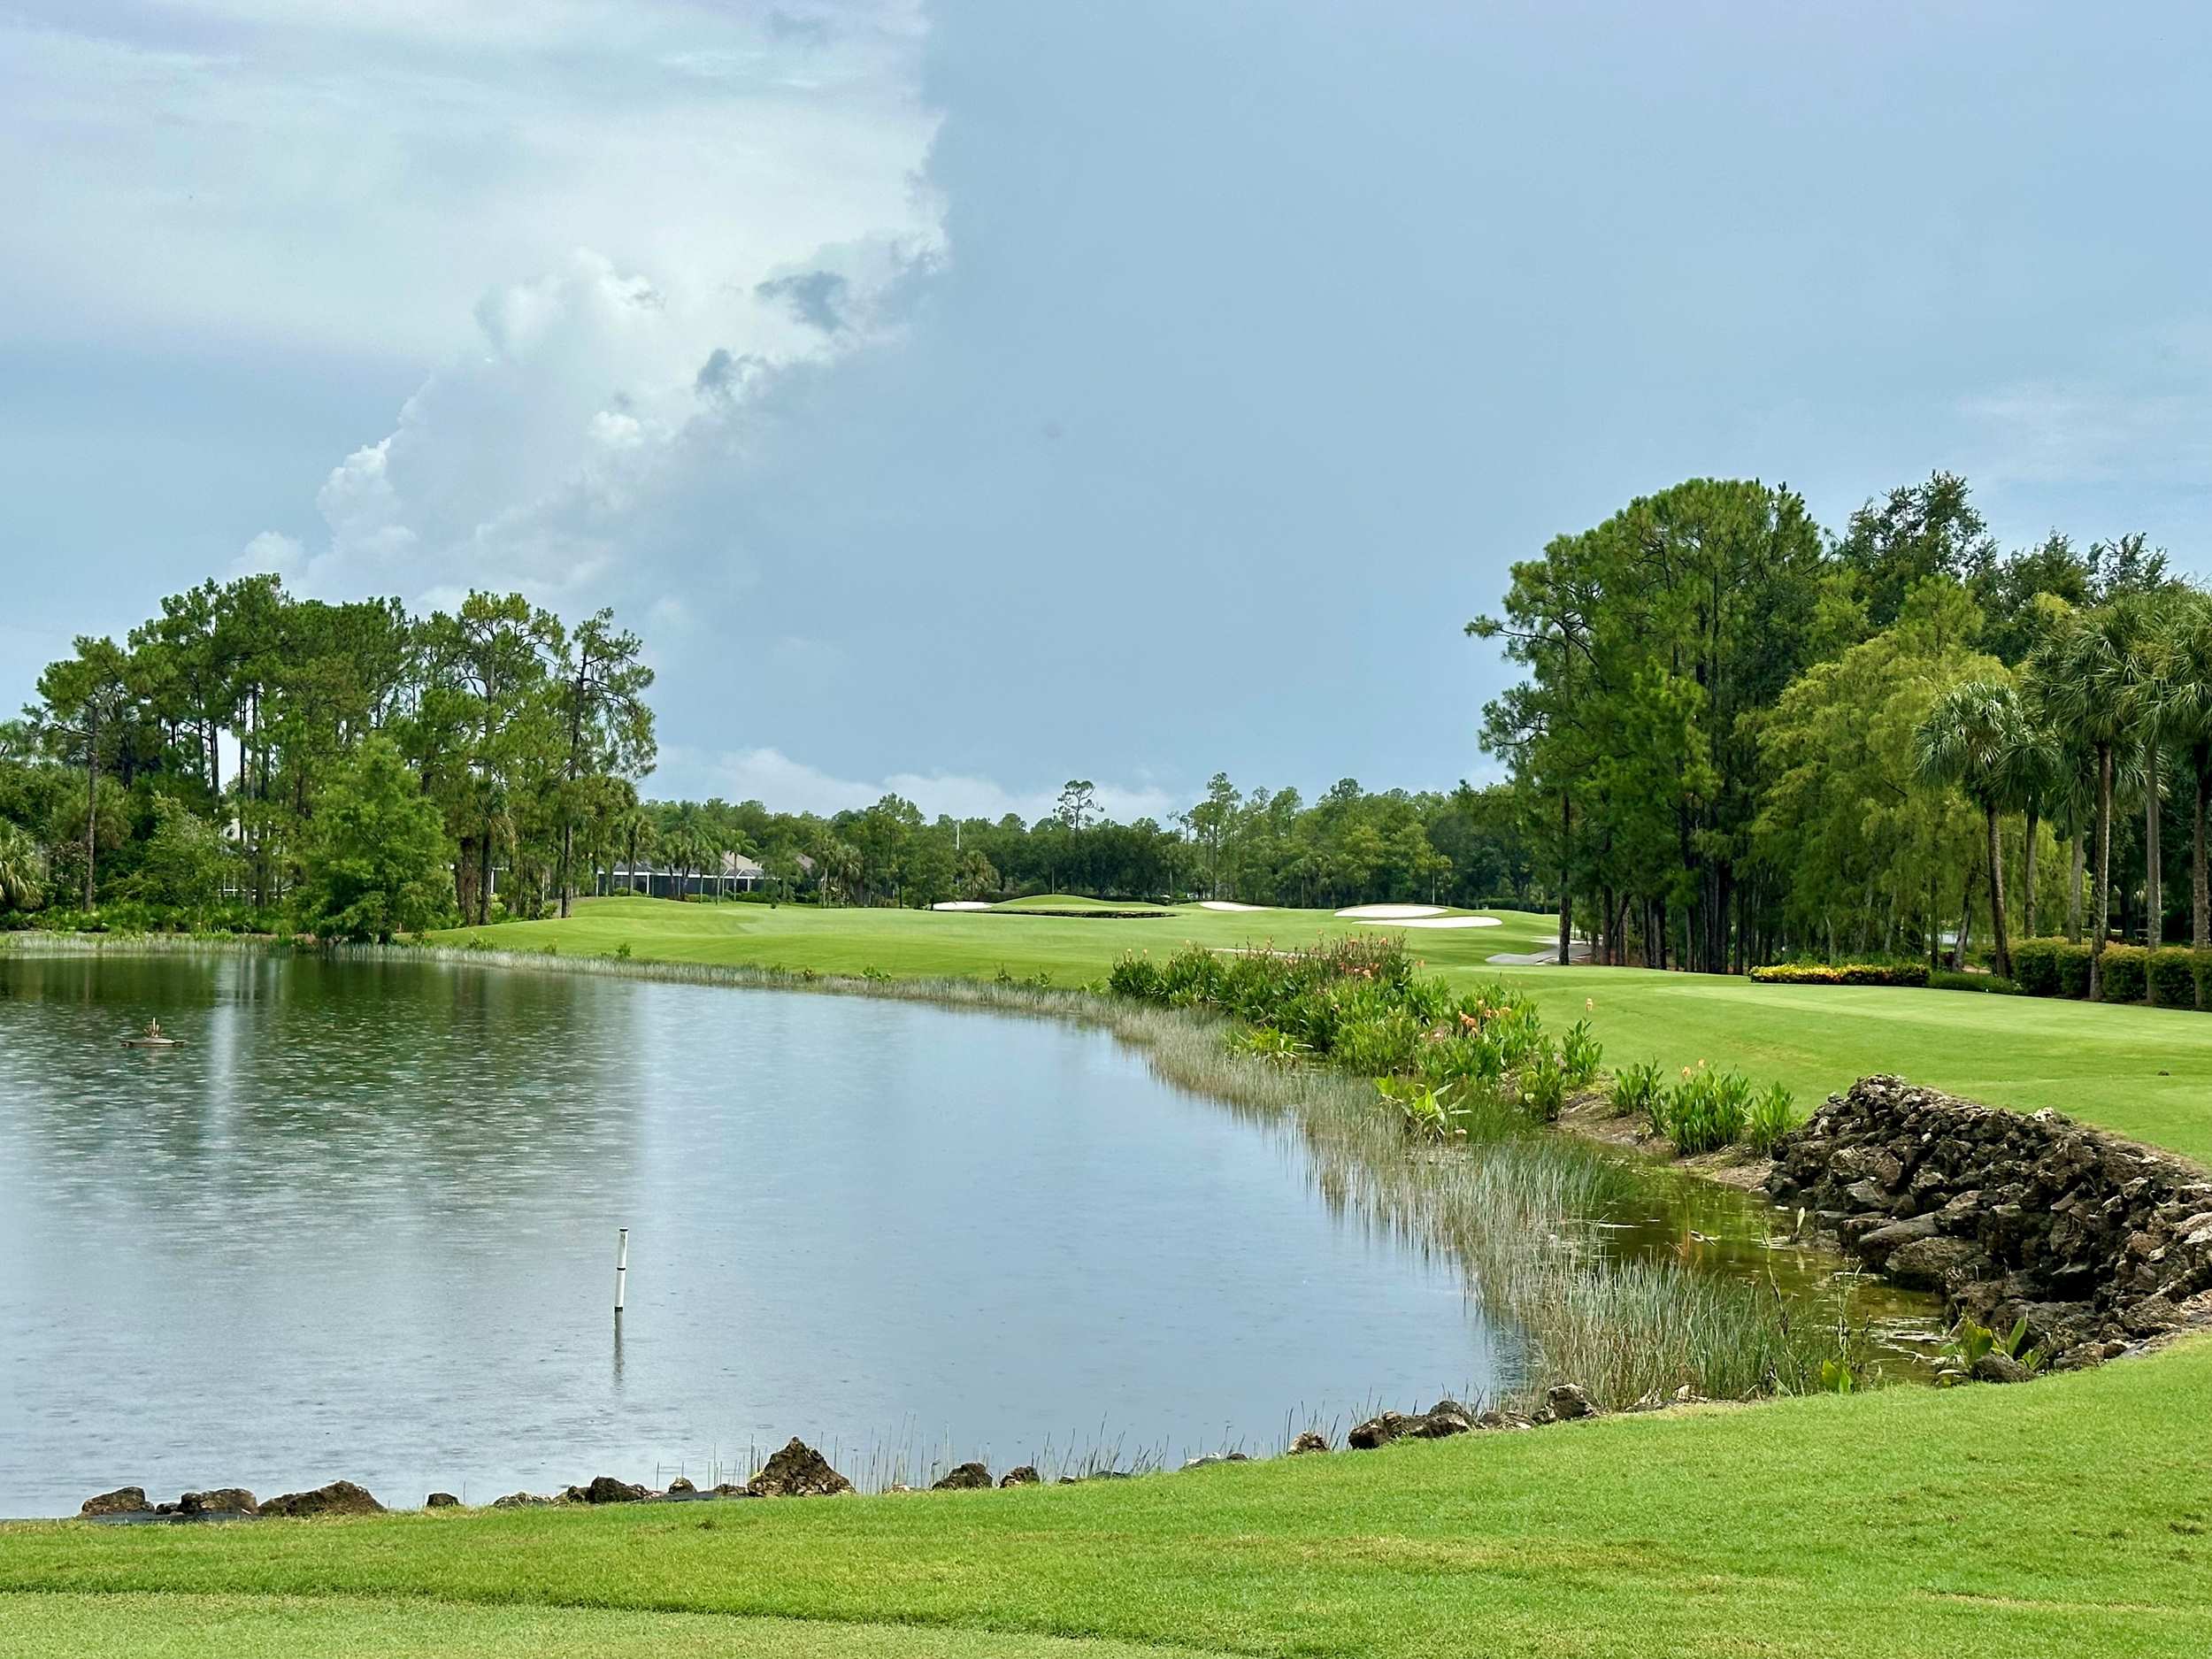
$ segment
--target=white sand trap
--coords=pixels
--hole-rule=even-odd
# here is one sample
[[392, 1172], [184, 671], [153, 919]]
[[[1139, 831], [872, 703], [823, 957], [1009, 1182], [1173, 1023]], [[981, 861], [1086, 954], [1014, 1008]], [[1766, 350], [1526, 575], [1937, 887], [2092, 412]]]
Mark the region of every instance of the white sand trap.
[[990, 910], [993, 906], [990, 902], [978, 901], [950, 901], [933, 903], [931, 907], [933, 911], [975, 911]]
[[1418, 918], [1382, 918], [1369, 917], [1353, 917], [1354, 920], [1371, 926], [1425, 929], [1458, 929], [1491, 927], [1502, 925], [1499, 918], [1472, 916], [1432, 916]]
[[1351, 907], [1335, 911], [1337, 918], [1352, 919], [1394, 920], [1439, 917], [1445, 914], [1445, 906], [1393, 903], [1379, 903]]
[[1266, 907], [1229, 901], [1210, 900], [1199, 902], [1199, 908], [1217, 911], [1237, 912], [1250, 912], [1263, 910]]

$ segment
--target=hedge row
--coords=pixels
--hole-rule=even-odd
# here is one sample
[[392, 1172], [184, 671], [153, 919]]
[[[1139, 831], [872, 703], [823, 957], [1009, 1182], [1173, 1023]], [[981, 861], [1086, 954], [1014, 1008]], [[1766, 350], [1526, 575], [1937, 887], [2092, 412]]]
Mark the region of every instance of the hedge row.
[[[2212, 1008], [2212, 953], [2182, 947], [2147, 948], [2108, 943], [2102, 951], [2100, 1001], [2185, 1008]], [[2085, 999], [2088, 990], [2090, 947], [2058, 938], [2024, 941], [2012, 948], [2014, 976], [2021, 989], [2030, 995]]]
[[1929, 982], [1929, 970], [1924, 964], [1852, 964], [1837, 965], [1801, 964], [1762, 966], [1752, 969], [1749, 977], [1755, 982], [1773, 984], [1821, 984], [1925, 987]]

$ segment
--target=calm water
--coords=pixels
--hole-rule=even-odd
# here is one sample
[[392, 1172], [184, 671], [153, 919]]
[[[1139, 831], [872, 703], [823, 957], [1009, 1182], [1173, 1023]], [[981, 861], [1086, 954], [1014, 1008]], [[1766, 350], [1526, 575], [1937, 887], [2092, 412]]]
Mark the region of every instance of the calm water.
[[[71, 1512], [84, 1495], [127, 1481], [158, 1495], [231, 1482], [266, 1494], [349, 1477], [398, 1505], [442, 1487], [476, 1501], [608, 1473], [699, 1479], [796, 1433], [831, 1448], [855, 1478], [891, 1477], [890, 1457], [985, 1456], [994, 1467], [1120, 1445], [1122, 1458], [1279, 1445], [1286, 1423], [1482, 1390], [1512, 1368], [1517, 1339], [1466, 1302], [1456, 1269], [1332, 1212], [1313, 1188], [1295, 1138], [1166, 1087], [1109, 1037], [1056, 1024], [859, 999], [440, 966], [223, 956], [140, 959], [0, 957], [0, 1516]], [[614, 1236], [632, 1228], [628, 1309], [618, 1342], [611, 1313]], [[151, 1054], [117, 1042], [154, 1015], [188, 1048]]]

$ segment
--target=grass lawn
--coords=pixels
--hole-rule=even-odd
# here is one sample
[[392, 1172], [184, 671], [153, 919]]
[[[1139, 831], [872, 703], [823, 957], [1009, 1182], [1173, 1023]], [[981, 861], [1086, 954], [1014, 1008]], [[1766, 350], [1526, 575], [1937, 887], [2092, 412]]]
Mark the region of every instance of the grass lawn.
[[[897, 976], [989, 977], [1002, 968], [1021, 978], [1047, 972], [1058, 986], [1071, 987], [1102, 978], [1125, 949], [1141, 949], [1163, 956], [1193, 941], [1225, 949], [1264, 943], [1301, 944], [1327, 934], [1374, 931], [1376, 925], [1340, 919], [1327, 910], [1212, 911], [1193, 905], [1165, 907], [1162, 916], [1135, 918], [1025, 914], [1025, 907], [1073, 908], [1071, 900], [1031, 900], [978, 913], [616, 899], [582, 901], [570, 920], [511, 924], [434, 934], [440, 942], [463, 942], [475, 934], [501, 948], [526, 950], [554, 945], [565, 953], [609, 954], [628, 942], [636, 956], [856, 973], [870, 966]], [[1499, 926], [1409, 932], [1419, 953], [1440, 968], [1476, 970], [1494, 953], [1527, 951], [1555, 936], [1555, 920], [1525, 913], [1492, 910]]]
[[[1755, 986], [1738, 978], [1595, 968], [1498, 968], [1486, 963], [1492, 953], [1529, 951], [1556, 936], [1550, 917], [1496, 910], [1496, 927], [1406, 931], [1410, 948], [1431, 966], [1462, 982], [1505, 976], [1530, 992], [1555, 1025], [1588, 1017], [1613, 1066], [1649, 1058], [1670, 1069], [1701, 1060], [1790, 1086], [1806, 1108], [1868, 1071], [1889, 1071], [1986, 1102], [2026, 1110], [2051, 1107], [2212, 1163], [2212, 1017], [2187, 1011], [1886, 987]], [[1073, 987], [1101, 977], [1125, 949], [1166, 955], [1190, 941], [1224, 949], [1265, 942], [1288, 945], [1362, 926], [1319, 910], [1211, 911], [1185, 905], [1159, 918], [1122, 919], [731, 904], [621, 899], [585, 902], [571, 919], [472, 930], [503, 948], [610, 955], [626, 942], [639, 957], [767, 965], [852, 974], [871, 967], [899, 976], [1049, 975], [1056, 984]]]
[[215, 1528], [101, 1529], [76, 1523], [0, 1526], [0, 1646], [16, 1655], [324, 1652], [1044, 1655], [1056, 1635], [1258, 1654], [1684, 1655], [1938, 1652], [1951, 1655], [2202, 1655], [2212, 1624], [2212, 1444], [2195, 1427], [2212, 1418], [2212, 1340], [2021, 1388], [1916, 1389], [1685, 1411], [1064, 1488], [709, 1506], [418, 1515]]
[[1080, 895], [1047, 894], [1000, 902], [989, 908], [995, 913], [1071, 910], [1110, 913], [1133, 910], [1172, 910], [1176, 906], [1156, 905], [1143, 900], [1107, 901]]

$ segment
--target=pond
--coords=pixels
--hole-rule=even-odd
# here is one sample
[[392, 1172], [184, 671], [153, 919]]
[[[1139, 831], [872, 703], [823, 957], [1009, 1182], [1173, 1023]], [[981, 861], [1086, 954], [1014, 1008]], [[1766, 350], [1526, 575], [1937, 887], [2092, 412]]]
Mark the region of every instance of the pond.
[[[217, 955], [0, 957], [0, 1516], [71, 1512], [84, 1495], [127, 1481], [160, 1495], [227, 1482], [268, 1493], [349, 1477], [396, 1504], [442, 1487], [476, 1501], [612, 1472], [627, 1479], [703, 1478], [798, 1434], [838, 1452], [855, 1479], [915, 1477], [943, 1453], [1013, 1462], [1279, 1448], [1287, 1423], [1493, 1386], [1517, 1342], [1468, 1302], [1453, 1266], [1333, 1211], [1310, 1187], [1296, 1139], [1165, 1086], [1110, 1036], [1064, 1024], [866, 999], [492, 969]], [[611, 1312], [616, 1228], [631, 1229], [626, 1311], [618, 1340]], [[186, 1048], [150, 1053], [118, 1041], [155, 1016]]]
[[[1490, 1395], [1517, 1381], [1523, 1334], [1471, 1300], [1453, 1253], [1349, 1205], [1293, 1123], [1231, 1110], [1162, 1082], [1138, 1051], [1071, 1023], [873, 999], [483, 966], [215, 953], [0, 956], [0, 1516], [68, 1513], [90, 1492], [134, 1483], [156, 1495], [233, 1483], [265, 1494], [349, 1478], [405, 1506], [440, 1488], [473, 1501], [612, 1473], [629, 1479], [735, 1478], [794, 1433], [821, 1446], [863, 1486], [924, 1480], [953, 1461], [1134, 1467], [1234, 1448], [1271, 1453], [1309, 1425], [1341, 1431], [1374, 1409]], [[1649, 1212], [1611, 1218], [1617, 1249], [1764, 1280], [1819, 1304], [1834, 1260], [1774, 1244], [1775, 1216], [1762, 1202], [1679, 1179], [1653, 1182]], [[630, 1229], [626, 1315], [611, 1316], [617, 1228]], [[118, 1041], [156, 1017], [185, 1047], [152, 1052]]]

